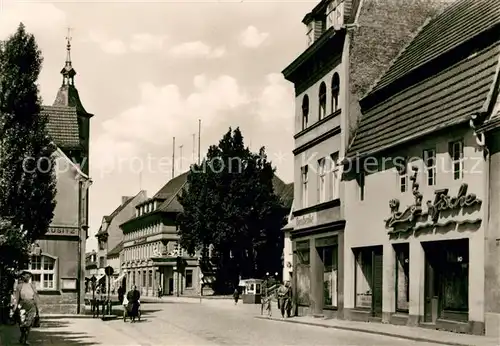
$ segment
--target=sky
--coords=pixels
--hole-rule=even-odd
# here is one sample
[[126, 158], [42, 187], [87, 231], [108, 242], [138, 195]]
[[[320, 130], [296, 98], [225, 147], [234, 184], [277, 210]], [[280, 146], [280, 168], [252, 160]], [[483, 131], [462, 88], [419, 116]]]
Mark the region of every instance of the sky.
[[[310, 0], [296, 1], [159, 1], [26, 1], [0, 0], [0, 40], [9, 36], [22, 21], [29, 32], [34, 34], [44, 58], [39, 84], [43, 104], [52, 105], [62, 80], [59, 72], [64, 65], [67, 28], [71, 27], [73, 66], [77, 72], [75, 83], [86, 111], [95, 115], [91, 120], [90, 173], [93, 184], [90, 189], [90, 234], [87, 244], [87, 251], [96, 247], [95, 235], [104, 215], [108, 215], [120, 205], [122, 196], [133, 196], [142, 188], [151, 198], [172, 176], [173, 139], [175, 135], [175, 176], [185, 171], [197, 157], [198, 120], [201, 119], [201, 157], [205, 154], [209, 145], [216, 144], [229, 127], [240, 127], [246, 144], [254, 151], [264, 146], [281, 179], [287, 182], [293, 181], [293, 135], [294, 99], [293, 85], [285, 80], [280, 72], [306, 48], [306, 32], [301, 20], [319, 1]], [[193, 133], [196, 143], [193, 149]]]

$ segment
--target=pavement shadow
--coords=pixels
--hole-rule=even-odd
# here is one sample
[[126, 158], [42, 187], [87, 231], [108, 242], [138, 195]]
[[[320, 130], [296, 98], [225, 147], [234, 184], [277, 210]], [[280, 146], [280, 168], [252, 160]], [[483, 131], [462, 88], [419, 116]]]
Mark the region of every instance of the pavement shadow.
[[[96, 342], [91, 340], [94, 339], [86, 333], [76, 333], [68, 331], [69, 322], [61, 321], [57, 320], [47, 321], [42, 320], [40, 328], [33, 328], [29, 336], [29, 341], [31, 345], [41, 346], [48, 345], [71, 346], [87, 346], [96, 345]], [[19, 345], [19, 328], [16, 326], [2, 326], [0, 329], [0, 336], [1, 344], [6, 346], [15, 345]]]

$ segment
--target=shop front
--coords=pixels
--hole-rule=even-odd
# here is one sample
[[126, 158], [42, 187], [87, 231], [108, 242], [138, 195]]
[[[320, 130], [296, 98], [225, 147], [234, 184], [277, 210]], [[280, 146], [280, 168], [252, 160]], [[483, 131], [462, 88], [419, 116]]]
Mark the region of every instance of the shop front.
[[[407, 156], [415, 158], [405, 170], [386, 166], [384, 170], [372, 171], [364, 177], [364, 194], [361, 200], [359, 193], [359, 180], [347, 178], [345, 182], [346, 198], [345, 260], [344, 289], [344, 317], [351, 320], [374, 321], [413, 326], [427, 327], [465, 333], [482, 334], [484, 330], [485, 293], [484, 226], [486, 207], [483, 203], [485, 190], [485, 178], [480, 174], [472, 174], [474, 163], [478, 171], [484, 169], [481, 153], [474, 149], [474, 138], [466, 132], [458, 132], [463, 139], [461, 170], [459, 176], [446, 169], [446, 161], [453, 168], [453, 162], [449, 159], [447, 150], [457, 133], [452, 133], [426, 140], [407, 149]], [[418, 160], [418, 153], [430, 147], [435, 147], [438, 153], [436, 161], [442, 160], [444, 167], [436, 172], [430, 170], [423, 159]], [[434, 175], [434, 180], [428, 181], [429, 174]]]
[[[291, 234], [294, 267], [292, 279], [294, 290], [293, 295], [298, 308], [298, 315], [310, 315], [334, 317], [341, 314], [343, 306], [343, 284], [342, 279], [343, 263], [342, 256], [344, 221], [337, 221], [320, 224], [316, 222], [318, 214], [309, 214], [308, 218], [295, 217], [295, 226]], [[307, 226], [303, 227], [303, 219], [309, 220]]]

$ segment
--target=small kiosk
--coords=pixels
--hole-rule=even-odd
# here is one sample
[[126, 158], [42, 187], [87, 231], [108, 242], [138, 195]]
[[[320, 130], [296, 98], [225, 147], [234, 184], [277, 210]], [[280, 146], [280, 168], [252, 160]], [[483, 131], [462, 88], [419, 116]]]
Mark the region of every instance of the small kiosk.
[[248, 279], [240, 281], [240, 286], [243, 286], [243, 294], [242, 299], [244, 304], [260, 304], [261, 302], [262, 288], [262, 284], [263, 280], [257, 279]]

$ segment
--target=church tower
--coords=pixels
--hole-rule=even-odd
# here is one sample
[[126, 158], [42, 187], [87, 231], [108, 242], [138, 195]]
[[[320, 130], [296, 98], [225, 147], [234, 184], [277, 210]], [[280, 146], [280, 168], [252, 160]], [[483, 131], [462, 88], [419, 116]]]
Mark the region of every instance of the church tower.
[[85, 110], [80, 99], [78, 91], [75, 86], [74, 78], [77, 74], [72, 65], [71, 56], [71, 37], [68, 31], [66, 50], [67, 50], [65, 65], [60, 72], [62, 76], [62, 84], [53, 103], [53, 107], [62, 108], [72, 108], [73, 112], [76, 110], [76, 118], [78, 126], [78, 138], [79, 146], [70, 148], [62, 148], [66, 153], [70, 157], [77, 161], [80, 165], [83, 172], [87, 174], [89, 173], [89, 151], [90, 129], [90, 119], [94, 116]]

